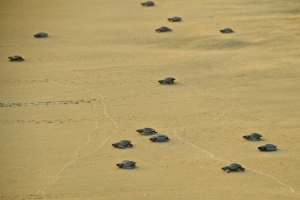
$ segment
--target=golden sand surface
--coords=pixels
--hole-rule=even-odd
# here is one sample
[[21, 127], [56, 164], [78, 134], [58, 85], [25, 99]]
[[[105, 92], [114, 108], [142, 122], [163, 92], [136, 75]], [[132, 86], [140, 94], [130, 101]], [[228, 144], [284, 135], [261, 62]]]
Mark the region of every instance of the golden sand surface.
[[[1, 104], [0, 163], [0, 199], [171, 199], [300, 199], [300, 123], [300, 79], [299, 40], [300, 1], [264, 0], [175, 0], [171, 1], [155, 0], [155, 7], [142, 7], [140, 1], [100, 0], [18, 0], [0, 1], [0, 64]], [[141, 136], [135, 129], [151, 127], [160, 133], [168, 135], [171, 140], [165, 143], [154, 143], [148, 140], [149, 136]], [[231, 163], [239, 163], [247, 169], [243, 172], [224, 173], [220, 168]], [[135, 147], [126, 149], [113, 148], [111, 144], [122, 139], [130, 139]], [[132, 160], [137, 162], [135, 170], [119, 169], [115, 164], [124, 160]], [[245, 140], [242, 136], [256, 131], [263, 135], [262, 140], [255, 142]], [[278, 150], [274, 152], [260, 152], [256, 147], [269, 143], [277, 145]], [[157, 81], [169, 76], [176, 77], [175, 85], [160, 85]], [[169, 26], [174, 31], [165, 33], [157, 33], [153, 30], [161, 26]], [[9, 62], [7, 56], [20, 55], [26, 60], [22, 62]], [[42, 31], [49, 33], [49, 38], [34, 38], [33, 34]], [[180, 16], [183, 20], [178, 23], [167, 22], [167, 17]], [[236, 32], [230, 34], [220, 34], [219, 29], [230, 27]]]

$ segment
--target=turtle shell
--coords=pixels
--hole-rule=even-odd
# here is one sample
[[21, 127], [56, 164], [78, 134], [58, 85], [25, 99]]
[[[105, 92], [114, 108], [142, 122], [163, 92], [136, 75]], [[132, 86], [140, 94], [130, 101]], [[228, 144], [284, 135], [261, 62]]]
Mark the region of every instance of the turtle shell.
[[181, 21], [181, 18], [179, 17], [173, 16], [175, 17], [169, 18], [168, 17], [168, 21], [173, 22], [177, 22]]
[[135, 130], [138, 132], [144, 135], [148, 135], [157, 133], [154, 129], [146, 127], [146, 128]]
[[13, 56], [7, 57], [11, 60], [9, 61], [23, 61], [24, 60], [21, 56], [15, 55]]
[[134, 145], [132, 145], [130, 140], [120, 140], [119, 142], [111, 144], [113, 145], [111, 146], [122, 148], [128, 147], [132, 147]]
[[168, 136], [160, 134], [158, 135], [153, 135], [149, 140], [153, 141], [154, 142], [164, 142], [169, 140]]
[[173, 84], [175, 79], [176, 78], [170, 77], [166, 77], [165, 79], [157, 81], [160, 83], [163, 84]]
[[132, 142], [129, 140], [121, 140], [117, 143], [123, 145], [124, 146], [128, 145]]
[[278, 147], [272, 144], [266, 144], [266, 145], [258, 147], [259, 150], [262, 151], [276, 151], [277, 150], [276, 147]]
[[222, 33], [233, 33], [234, 31], [230, 28], [226, 28], [219, 31]]
[[166, 32], [171, 31], [173, 30], [165, 26], [163, 26], [155, 30], [157, 32]]
[[256, 141], [261, 139], [259, 138], [263, 136], [262, 135], [258, 133], [250, 133], [252, 134], [243, 136], [243, 138], [248, 139], [252, 141]]
[[34, 34], [34, 37], [38, 38], [47, 37], [48, 37], [48, 34], [44, 32], [40, 32], [36, 34]]
[[133, 169], [135, 166], [136, 162], [133, 161], [123, 160], [122, 163], [115, 164], [120, 168], [129, 169]]
[[241, 165], [236, 163], [233, 163], [227, 166], [232, 170], [236, 170], [241, 167]]
[[141, 5], [146, 6], [144, 7], [150, 6], [154, 6], [154, 2], [150, 1], [146, 1], [146, 2], [141, 3]]
[[122, 163], [126, 165], [135, 165], [136, 163], [137, 162], [127, 160], [123, 160]]

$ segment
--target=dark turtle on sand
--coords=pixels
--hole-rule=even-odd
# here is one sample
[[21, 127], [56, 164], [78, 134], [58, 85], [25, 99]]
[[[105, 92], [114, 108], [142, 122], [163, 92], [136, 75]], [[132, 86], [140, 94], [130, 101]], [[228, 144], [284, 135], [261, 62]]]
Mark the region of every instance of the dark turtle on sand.
[[182, 20], [180, 19], [182, 18], [178, 17], [175, 16], [171, 18], [166, 18], [169, 20], [167, 21], [174, 22], [178, 22]]
[[222, 33], [233, 33], [234, 31], [230, 28], [226, 28], [219, 31]]
[[168, 32], [173, 30], [165, 26], [163, 26], [154, 30], [159, 33], [162, 32]]
[[122, 163], [115, 164], [120, 168], [129, 169], [133, 169], [135, 166], [136, 162], [133, 161], [123, 160]]
[[34, 34], [34, 37], [38, 38], [47, 37], [48, 37], [48, 34], [43, 32], [38, 32], [40, 33]]
[[174, 84], [174, 82], [175, 78], [171, 77], [166, 77], [166, 78], [162, 80], [158, 80], [159, 83], [162, 84]]
[[154, 2], [150, 1], [146, 1], [146, 2], [141, 3], [141, 5], [146, 7], [150, 6], [154, 6]]
[[13, 56], [7, 57], [11, 60], [9, 61], [23, 61], [24, 60], [21, 56], [15, 55]]
[[257, 141], [261, 139], [259, 138], [263, 136], [262, 135], [258, 133], [252, 133], [249, 135], [244, 135], [243, 138], [253, 141]]
[[160, 134], [161, 135], [153, 135], [149, 140], [153, 141], [154, 142], [165, 142], [169, 140], [168, 136]]
[[233, 163], [227, 166], [222, 167], [222, 171], [223, 170], [227, 173], [229, 173], [231, 171], [235, 171], [239, 170], [243, 171], [246, 169], [244, 168], [239, 164], [235, 163]]
[[276, 151], [277, 150], [276, 147], [278, 147], [272, 144], [267, 144], [263, 146], [260, 146], [257, 148], [261, 151]]
[[145, 128], [136, 130], [137, 132], [142, 134], [143, 135], [149, 135], [157, 133], [154, 129], [150, 128], [146, 128], [148, 127]]
[[120, 148], [131, 147], [133, 147], [133, 145], [132, 145], [130, 140], [120, 140], [119, 142], [115, 143], [112, 144], [112, 146]]

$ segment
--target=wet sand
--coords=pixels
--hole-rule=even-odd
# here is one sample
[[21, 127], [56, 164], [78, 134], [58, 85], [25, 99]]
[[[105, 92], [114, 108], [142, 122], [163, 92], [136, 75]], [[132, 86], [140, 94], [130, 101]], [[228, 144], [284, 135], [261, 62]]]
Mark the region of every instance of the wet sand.
[[[0, 42], [1, 90], [0, 101], [1, 105], [0, 164], [0, 199], [209, 199], [300, 199], [299, 123], [300, 111], [299, 29], [300, 1], [238, 1], [234, 0], [218, 1], [155, 1], [156, 6], [147, 8], [141, 6], [139, 1], [77, 1], [0, 1]], [[134, 130], [150, 126], [160, 133], [168, 135], [171, 140], [165, 143], [153, 143], [148, 140], [149, 136], [142, 136]], [[246, 168], [245, 172], [224, 173], [220, 168], [233, 162], [239, 163]], [[122, 139], [130, 139], [135, 147], [127, 149], [112, 148], [111, 144]], [[132, 170], [119, 169], [115, 164], [124, 160], [135, 160], [138, 166]], [[264, 136], [261, 141], [253, 142], [245, 140], [242, 136], [256, 131]], [[274, 152], [260, 152], [256, 147], [269, 143], [277, 145], [278, 150]], [[160, 85], [157, 80], [173, 75], [176, 80], [174, 85]], [[161, 26], [169, 26], [174, 31], [166, 33], [157, 33], [153, 30]], [[9, 62], [7, 57], [15, 54], [23, 57], [25, 62]], [[47, 32], [50, 37], [37, 39], [32, 35], [41, 31]], [[231, 34], [220, 34], [219, 29], [231, 27], [236, 32]], [[180, 16], [183, 20], [179, 23], [168, 22], [167, 17]]]

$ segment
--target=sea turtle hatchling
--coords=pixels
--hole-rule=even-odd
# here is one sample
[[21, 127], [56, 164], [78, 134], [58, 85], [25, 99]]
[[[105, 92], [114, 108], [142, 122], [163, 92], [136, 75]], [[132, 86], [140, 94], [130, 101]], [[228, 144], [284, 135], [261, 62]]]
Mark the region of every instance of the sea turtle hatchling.
[[48, 37], [48, 34], [43, 32], [38, 32], [40, 33], [34, 34], [35, 39], [36, 38]]
[[230, 28], [226, 28], [219, 31], [222, 33], [233, 33], [234, 31]]
[[159, 33], [162, 32], [168, 32], [173, 30], [165, 26], [163, 26], [154, 30]]
[[261, 139], [259, 138], [263, 136], [262, 135], [258, 133], [252, 133], [249, 135], [244, 135], [243, 138], [253, 141], [257, 141]]
[[120, 168], [127, 169], [131, 169], [135, 168], [135, 166], [136, 162], [127, 160], [124, 160], [120, 163], [115, 164]]
[[115, 143], [112, 144], [112, 146], [120, 148], [131, 147], [133, 147], [133, 145], [132, 145], [130, 140], [120, 140], [119, 142]]
[[13, 56], [11, 56], [7, 57], [11, 60], [9, 61], [23, 61], [24, 60], [21, 56], [15, 55]]
[[171, 18], [166, 18], [169, 20], [167, 21], [174, 22], [178, 22], [182, 20], [180, 19], [182, 18], [178, 17], [175, 16]]
[[174, 84], [174, 82], [175, 78], [171, 77], [166, 77], [166, 78], [162, 80], [158, 80], [159, 83], [162, 84]]
[[168, 136], [160, 134], [158, 135], [153, 135], [149, 140], [153, 141], [154, 142], [165, 142], [169, 140]]
[[154, 6], [154, 2], [150, 1], [146, 1], [146, 2], [141, 3], [141, 5], [146, 7], [150, 6]]
[[239, 164], [235, 163], [233, 163], [227, 166], [222, 167], [222, 171], [223, 170], [227, 173], [229, 173], [231, 171], [235, 171], [239, 170], [243, 171], [246, 169], [244, 168]]
[[267, 144], [263, 146], [260, 146], [257, 148], [261, 151], [276, 151], [277, 150], [276, 147], [278, 147], [272, 144]]
[[139, 129], [136, 130], [137, 132], [142, 134], [143, 135], [149, 135], [157, 133], [154, 129], [146, 127], [147, 128]]

